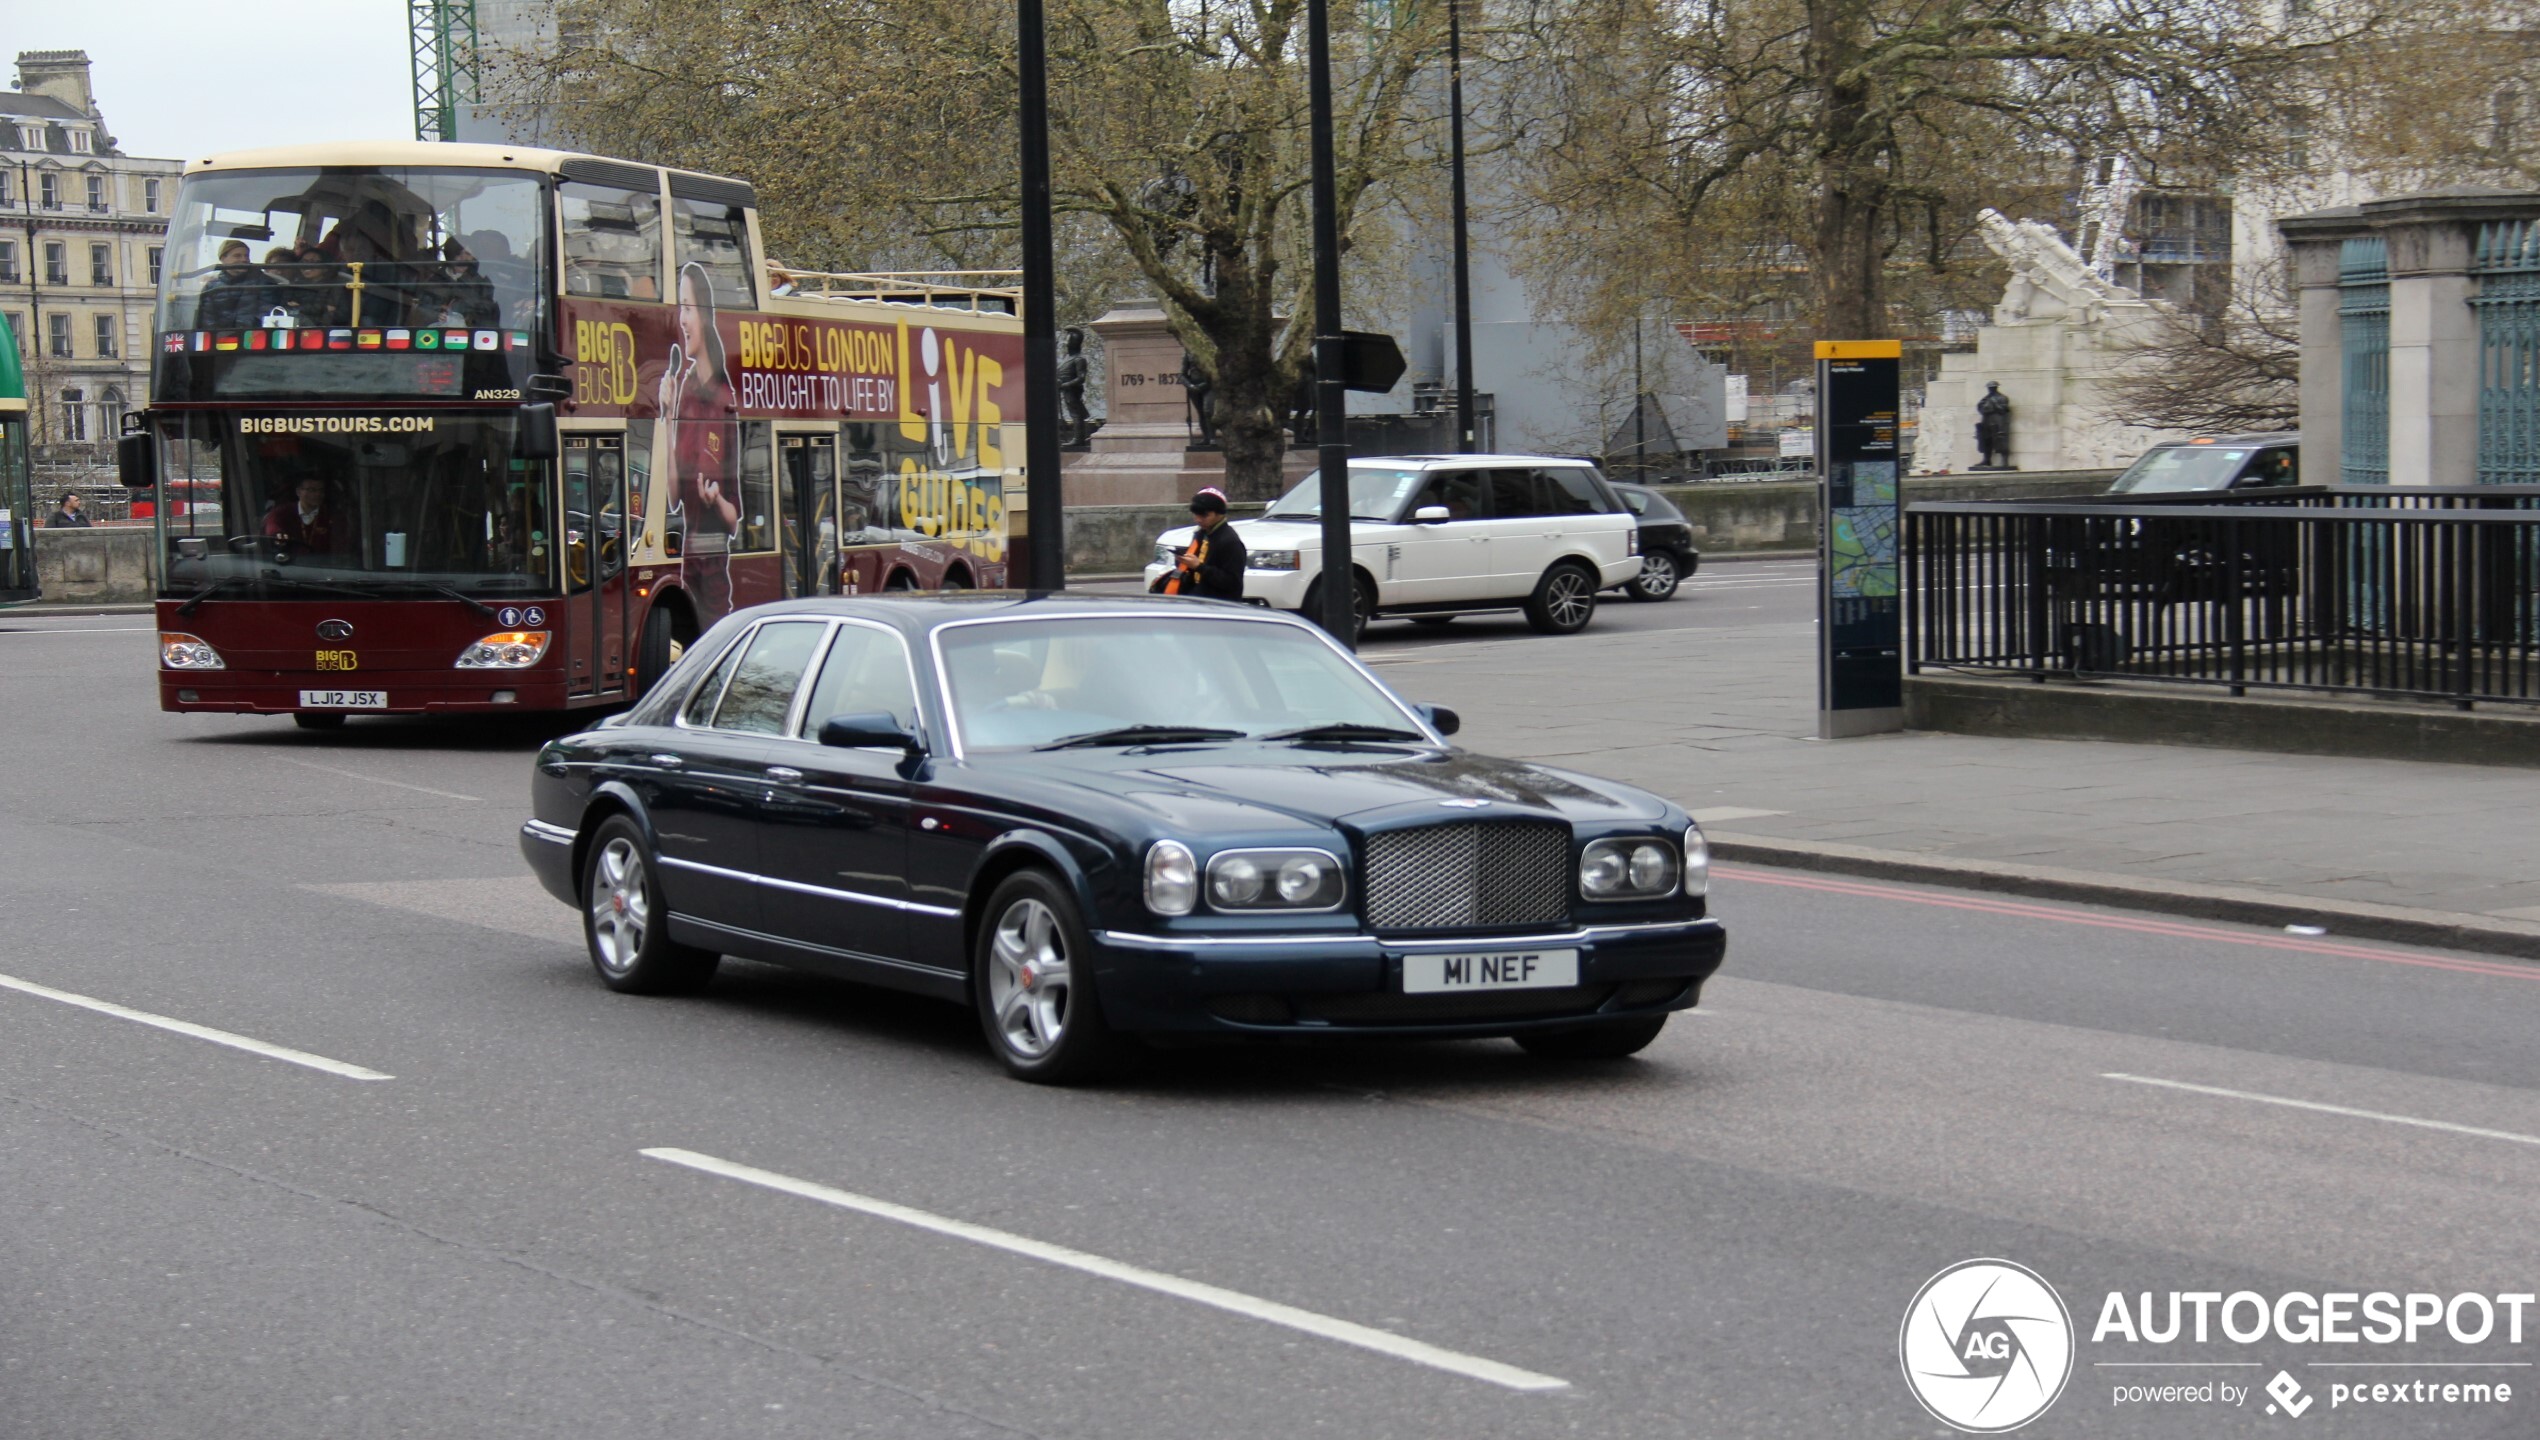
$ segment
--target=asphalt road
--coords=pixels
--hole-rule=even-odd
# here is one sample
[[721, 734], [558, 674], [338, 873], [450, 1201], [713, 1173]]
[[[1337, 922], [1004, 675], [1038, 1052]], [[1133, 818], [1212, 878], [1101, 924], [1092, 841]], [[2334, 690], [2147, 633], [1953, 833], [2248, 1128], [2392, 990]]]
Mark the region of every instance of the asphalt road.
[[[962, 1011], [735, 963], [697, 1000], [613, 997], [589, 975], [573, 917], [525, 879], [513, 842], [538, 723], [486, 728], [360, 720], [337, 735], [155, 711], [146, 617], [0, 621], [0, 687], [15, 754], [0, 810], [0, 1437], [727, 1436], [1946, 1436], [1899, 1376], [1898, 1325], [1927, 1277], [1970, 1257], [2011, 1258], [2052, 1281], [2081, 1331], [2079, 1368], [2030, 1435], [2532, 1435], [2536, 1312], [2520, 1345], [2093, 1344], [2106, 1293], [2540, 1290], [2530, 1225], [2540, 1172], [2540, 966], [1733, 866], [1715, 888], [1733, 946], [1707, 1001], [1636, 1063], [1551, 1068], [1501, 1043], [1176, 1052], [1120, 1087], [1052, 1092], [1004, 1080]], [[1801, 570], [1722, 565], [1684, 602], [1608, 608], [1600, 625], [1775, 623], [1806, 612]], [[2511, 1405], [2327, 1406], [2328, 1385], [2355, 1374], [2507, 1380]], [[2281, 1369], [2306, 1389], [2303, 1419], [2187, 1402], [2116, 1406], [2116, 1384], [2224, 1381], [2249, 1394]], [[1431, 664], [1487, 666], [1512, 622], [1460, 621], [1439, 633], [1380, 626], [1370, 648], [1429, 647]], [[2328, 1372], [2317, 1362], [2489, 1367]], [[1582, 673], [1581, 703], [1635, 676]]]

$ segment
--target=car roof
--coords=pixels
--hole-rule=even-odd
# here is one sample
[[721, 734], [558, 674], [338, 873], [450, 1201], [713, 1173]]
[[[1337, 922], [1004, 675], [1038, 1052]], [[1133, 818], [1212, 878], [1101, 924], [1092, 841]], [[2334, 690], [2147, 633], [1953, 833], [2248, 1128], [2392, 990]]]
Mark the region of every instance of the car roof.
[[1362, 465], [1420, 469], [1476, 465], [1489, 466], [1524, 464], [1570, 467], [1590, 467], [1594, 462], [1579, 457], [1535, 454], [1486, 453], [1482, 454], [1433, 454], [1374, 456], [1353, 456], [1350, 463], [1354, 466]]
[[2299, 444], [2299, 431], [2269, 431], [2226, 434], [2202, 435], [2188, 439], [2165, 441], [2150, 448], [2159, 449], [2212, 445], [2219, 446], [2261, 446]]
[[1198, 598], [1060, 591], [973, 590], [950, 593], [908, 593], [808, 597], [753, 606], [725, 618], [746, 621], [783, 616], [850, 617], [885, 623], [915, 636], [951, 623], [988, 618], [1095, 618], [1164, 612], [1220, 618], [1230, 615], [1286, 621], [1287, 617], [1259, 606]]

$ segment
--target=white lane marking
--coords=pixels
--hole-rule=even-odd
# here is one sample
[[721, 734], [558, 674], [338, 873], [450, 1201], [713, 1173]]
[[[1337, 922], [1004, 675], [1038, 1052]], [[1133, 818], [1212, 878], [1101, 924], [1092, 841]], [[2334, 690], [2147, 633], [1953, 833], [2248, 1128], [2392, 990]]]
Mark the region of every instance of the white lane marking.
[[155, 626], [139, 627], [75, 627], [15, 628], [0, 629], [0, 634], [31, 635], [110, 633], [149, 633], [155, 630]]
[[2532, 1135], [2323, 1103], [2178, 1081], [2103, 1071], [2101, 1078], [2125, 1082], [2401, 1125], [2536, 1146], [2540, 1146], [2540, 1135]]
[[1739, 820], [1777, 816], [1789, 813], [1784, 811], [1730, 806], [1722, 806], [1689, 811], [1691, 818], [1699, 824], [1725, 823]]
[[754, 1167], [674, 1147], [642, 1149], [643, 1156], [850, 1210], [1097, 1276], [1515, 1390], [1537, 1392], [1567, 1389], [1570, 1382], [1272, 1301]]
[[418, 792], [438, 797], [483, 804], [482, 797], [436, 789], [322, 764], [290, 756], [278, 756], [288, 763], [346, 778]]
[[171, 1018], [0, 974], [0, 988], [8, 989], [293, 1064], [355, 1080], [382, 1081], [395, 1078], [389, 1074], [178, 1019]]

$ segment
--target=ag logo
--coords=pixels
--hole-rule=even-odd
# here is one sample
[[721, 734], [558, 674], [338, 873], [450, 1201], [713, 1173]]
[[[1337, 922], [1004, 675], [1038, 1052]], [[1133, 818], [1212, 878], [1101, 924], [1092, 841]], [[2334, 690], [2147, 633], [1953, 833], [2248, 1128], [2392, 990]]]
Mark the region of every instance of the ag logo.
[[1971, 1433], [1998, 1433], [2017, 1429], [2047, 1411], [2070, 1378], [2074, 1358], [2073, 1329], [2069, 1313], [2052, 1287], [2034, 1272], [2007, 1261], [1977, 1258], [1948, 1268], [1928, 1280], [1909, 1305], [1900, 1333], [1900, 1362], [1906, 1381], [1921, 1404], [1942, 1422]]

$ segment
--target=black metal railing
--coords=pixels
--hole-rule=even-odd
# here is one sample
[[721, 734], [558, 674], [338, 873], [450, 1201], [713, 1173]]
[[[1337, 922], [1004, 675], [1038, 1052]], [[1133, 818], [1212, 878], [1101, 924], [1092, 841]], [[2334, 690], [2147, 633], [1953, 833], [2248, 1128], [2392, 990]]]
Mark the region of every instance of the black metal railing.
[[1905, 610], [1908, 672], [1937, 668], [2114, 678], [2229, 688], [2365, 692], [2470, 705], [2481, 700], [2540, 704], [2540, 487], [2423, 488], [2374, 486], [2071, 502], [1912, 503], [1905, 513]]

